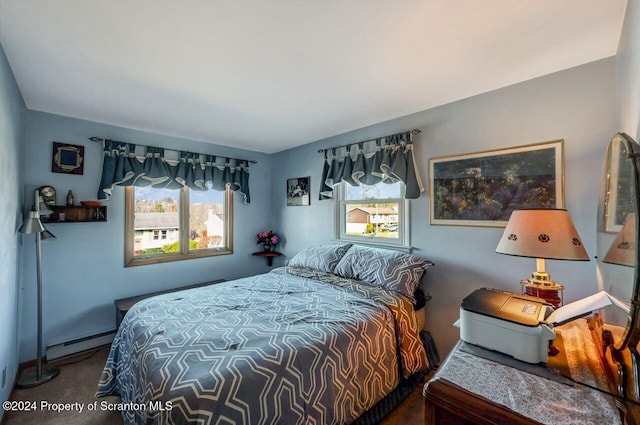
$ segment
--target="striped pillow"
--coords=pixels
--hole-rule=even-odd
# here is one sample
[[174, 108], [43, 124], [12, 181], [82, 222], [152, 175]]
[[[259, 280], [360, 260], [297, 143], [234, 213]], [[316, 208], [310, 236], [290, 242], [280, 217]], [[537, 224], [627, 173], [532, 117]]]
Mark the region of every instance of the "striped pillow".
[[351, 244], [346, 244], [344, 245], [326, 245], [310, 247], [305, 249], [297, 254], [288, 262], [288, 266], [308, 267], [327, 272], [332, 273], [343, 256], [351, 246]]
[[419, 284], [421, 278], [427, 268], [433, 265], [430, 260], [412, 255], [389, 250], [353, 245], [342, 258], [336, 267], [334, 273], [346, 278], [356, 279], [400, 293], [414, 300], [413, 295]]

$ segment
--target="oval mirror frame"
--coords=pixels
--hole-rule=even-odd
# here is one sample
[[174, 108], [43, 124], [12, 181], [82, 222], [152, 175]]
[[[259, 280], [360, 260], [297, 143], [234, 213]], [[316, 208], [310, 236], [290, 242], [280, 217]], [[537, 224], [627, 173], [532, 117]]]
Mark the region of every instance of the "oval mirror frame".
[[605, 322], [625, 327], [623, 334], [614, 344], [615, 349], [619, 351], [628, 348], [634, 355], [634, 364], [637, 357], [637, 347], [640, 340], [640, 294], [638, 250], [638, 229], [640, 189], [639, 171], [640, 165], [640, 145], [625, 133], [617, 133], [609, 143], [603, 169], [603, 174], [598, 207], [597, 240], [597, 255], [601, 289], [607, 291], [613, 298], [618, 308], [605, 310]]

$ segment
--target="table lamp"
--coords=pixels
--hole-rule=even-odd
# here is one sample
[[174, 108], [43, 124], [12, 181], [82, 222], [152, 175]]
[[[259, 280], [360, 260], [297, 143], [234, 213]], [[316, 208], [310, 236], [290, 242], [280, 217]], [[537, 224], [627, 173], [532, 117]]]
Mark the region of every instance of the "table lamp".
[[556, 307], [562, 304], [562, 294], [565, 287], [552, 280], [546, 270], [545, 259], [589, 261], [588, 255], [566, 209], [523, 209], [513, 211], [497, 247], [496, 252], [509, 255], [536, 258], [537, 269], [529, 279], [522, 280], [521, 284], [526, 294], [543, 299]]

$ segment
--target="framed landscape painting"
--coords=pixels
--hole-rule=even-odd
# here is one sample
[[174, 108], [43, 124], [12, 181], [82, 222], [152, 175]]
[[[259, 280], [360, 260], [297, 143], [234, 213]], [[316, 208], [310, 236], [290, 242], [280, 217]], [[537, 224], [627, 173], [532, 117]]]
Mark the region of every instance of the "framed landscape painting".
[[528, 208], [564, 208], [563, 140], [547, 142], [504, 149], [430, 159], [430, 223], [436, 225], [455, 225], [497, 227], [505, 227], [513, 210]]

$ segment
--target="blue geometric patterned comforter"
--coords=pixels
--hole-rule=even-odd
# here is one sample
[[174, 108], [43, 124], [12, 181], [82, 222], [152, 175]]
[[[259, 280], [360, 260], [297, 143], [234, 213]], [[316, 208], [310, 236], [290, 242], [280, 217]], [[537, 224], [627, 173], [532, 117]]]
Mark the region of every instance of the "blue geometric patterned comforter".
[[112, 345], [96, 396], [120, 395], [124, 424], [349, 424], [398, 385], [400, 370], [406, 376], [427, 367], [424, 350], [420, 342], [411, 303], [407, 298], [384, 289], [305, 268], [281, 268], [265, 274], [222, 283], [216, 285], [163, 295], [139, 302], [125, 316]]

